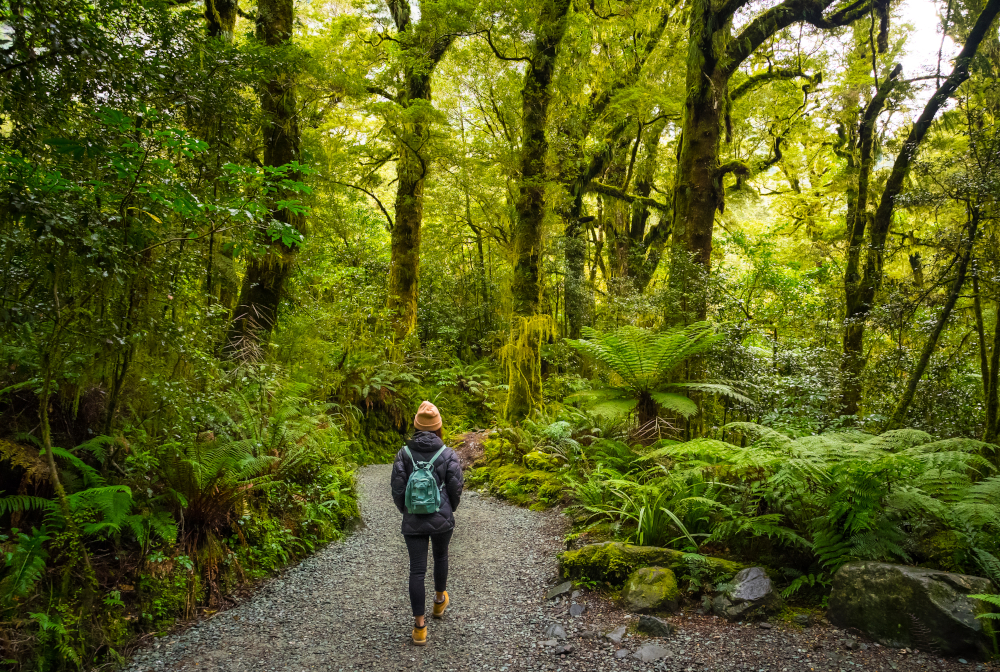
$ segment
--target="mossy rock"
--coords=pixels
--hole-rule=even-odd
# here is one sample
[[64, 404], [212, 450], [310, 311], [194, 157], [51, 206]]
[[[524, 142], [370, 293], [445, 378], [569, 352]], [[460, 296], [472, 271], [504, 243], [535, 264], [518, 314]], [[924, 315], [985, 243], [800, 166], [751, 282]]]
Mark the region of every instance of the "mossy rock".
[[[574, 551], [567, 551], [559, 555], [560, 570], [563, 577], [571, 579], [585, 578], [605, 581], [615, 586], [621, 586], [635, 570], [644, 567], [664, 567], [676, 573], [688, 573], [691, 567], [686, 558], [688, 554], [671, 549], [647, 546], [638, 546], [621, 542], [605, 542], [586, 546]], [[709, 580], [714, 581], [731, 577], [746, 567], [742, 564], [726, 560], [708, 557], [703, 570]]]
[[542, 510], [557, 504], [565, 490], [565, 485], [556, 474], [545, 471], [528, 469], [519, 465], [507, 464], [500, 466], [490, 466], [473, 469], [466, 478], [468, 485], [484, 487], [491, 494], [517, 505], [537, 510]]
[[911, 566], [867, 561], [846, 563], [834, 576], [827, 615], [830, 621], [841, 628], [856, 628], [884, 646], [938, 651], [946, 655], [967, 655], [988, 659], [994, 645], [986, 622], [975, 617], [991, 610], [989, 605], [971, 597], [976, 594], [995, 594], [994, 589], [989, 579]]
[[524, 456], [523, 462], [527, 468], [532, 470], [553, 471], [558, 471], [560, 464], [559, 456], [545, 453], [540, 451], [532, 451]]
[[647, 613], [665, 611], [675, 612], [679, 606], [680, 592], [674, 572], [664, 567], [645, 567], [637, 570], [629, 576], [621, 595], [623, 606], [630, 611], [638, 613]]

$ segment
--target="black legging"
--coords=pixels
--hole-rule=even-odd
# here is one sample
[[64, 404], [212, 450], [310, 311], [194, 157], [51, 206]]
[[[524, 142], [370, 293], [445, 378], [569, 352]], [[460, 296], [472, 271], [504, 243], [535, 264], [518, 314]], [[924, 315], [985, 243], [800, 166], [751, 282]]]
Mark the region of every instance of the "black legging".
[[432, 543], [434, 562], [434, 583], [436, 592], [442, 592], [446, 590], [448, 567], [448, 548], [453, 529], [443, 533], [434, 535], [404, 535], [410, 562], [409, 593], [412, 610], [414, 617], [423, 616], [425, 612], [425, 577], [427, 566], [428, 540]]

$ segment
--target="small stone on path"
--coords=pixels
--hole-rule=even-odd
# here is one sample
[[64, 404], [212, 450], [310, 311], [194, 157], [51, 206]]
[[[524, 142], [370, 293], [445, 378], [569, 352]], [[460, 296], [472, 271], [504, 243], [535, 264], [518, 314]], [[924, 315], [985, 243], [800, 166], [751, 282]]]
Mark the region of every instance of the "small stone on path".
[[568, 593], [572, 590], [572, 581], [566, 581], [554, 587], [547, 592], [546, 597], [547, 600], [551, 600]]
[[674, 627], [665, 620], [653, 616], [641, 615], [637, 627], [639, 631], [654, 637], [666, 637], [673, 633]]
[[578, 617], [582, 615], [586, 610], [586, 605], [578, 604], [573, 604], [570, 608], [569, 612], [572, 617]]
[[611, 641], [616, 644], [620, 644], [627, 630], [627, 626], [624, 625], [606, 634], [607, 639]]
[[646, 644], [633, 653], [632, 657], [642, 662], [652, 662], [666, 657], [671, 651], [661, 646], [653, 644]]

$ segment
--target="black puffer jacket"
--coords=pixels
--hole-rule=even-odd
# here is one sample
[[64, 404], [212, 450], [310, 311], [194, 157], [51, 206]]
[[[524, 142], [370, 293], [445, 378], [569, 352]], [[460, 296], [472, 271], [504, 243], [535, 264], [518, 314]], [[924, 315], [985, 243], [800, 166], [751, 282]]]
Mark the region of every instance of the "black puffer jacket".
[[[454, 528], [454, 518], [453, 513], [459, 506], [464, 484], [461, 466], [457, 456], [451, 448], [446, 448], [434, 462], [433, 470], [442, 494], [440, 510], [432, 514], [409, 514], [405, 508], [405, 490], [410, 475], [414, 467], [405, 450], [401, 449], [396, 455], [391, 478], [392, 497], [396, 507], [403, 515], [402, 526], [402, 535], [431, 535], [445, 532]], [[429, 461], [443, 445], [442, 440], [432, 432], [416, 431], [411, 439], [405, 443], [416, 461]]]

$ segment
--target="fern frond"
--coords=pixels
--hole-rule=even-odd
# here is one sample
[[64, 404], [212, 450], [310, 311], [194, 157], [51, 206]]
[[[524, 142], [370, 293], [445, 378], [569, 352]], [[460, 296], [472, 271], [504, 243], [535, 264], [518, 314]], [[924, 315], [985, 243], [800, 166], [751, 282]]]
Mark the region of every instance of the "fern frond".
[[702, 383], [692, 382], [690, 383], [671, 383], [669, 388], [674, 389], [689, 390], [725, 397], [742, 404], [749, 406], [754, 406], [754, 401], [739, 392], [730, 385], [718, 383]]
[[602, 416], [606, 418], [613, 418], [627, 415], [633, 411], [639, 402], [635, 399], [621, 399], [617, 400], [609, 400], [598, 402], [587, 409], [596, 416]]
[[0, 498], [0, 516], [9, 513], [41, 509], [53, 511], [58, 511], [58, 505], [55, 501], [40, 497], [21, 495], [13, 495]]
[[[104, 486], [105, 480], [102, 475], [93, 467], [87, 464], [77, 456], [68, 450], [58, 447], [51, 447], [53, 456], [65, 460], [74, 466], [84, 478], [84, 482], [87, 487], [96, 486]], [[41, 455], [45, 454], [43, 449]]]
[[692, 417], [698, 413], [698, 406], [689, 398], [683, 395], [669, 392], [654, 392], [650, 395], [656, 403], [670, 411], [686, 418]]
[[794, 441], [785, 435], [770, 428], [750, 422], [734, 422], [726, 425], [723, 429], [727, 431], [739, 432], [754, 439], [754, 445], [767, 448], [778, 451], [790, 451], [794, 446]]
[[892, 430], [871, 438], [866, 443], [875, 447], [892, 452], [902, 450], [933, 442], [933, 437], [923, 431], [910, 428], [904, 428], [905, 429]]
[[99, 435], [77, 446], [75, 450], [89, 452], [102, 462], [107, 458], [108, 452], [106, 449], [109, 446], [113, 446], [115, 442], [115, 438], [105, 435]]

